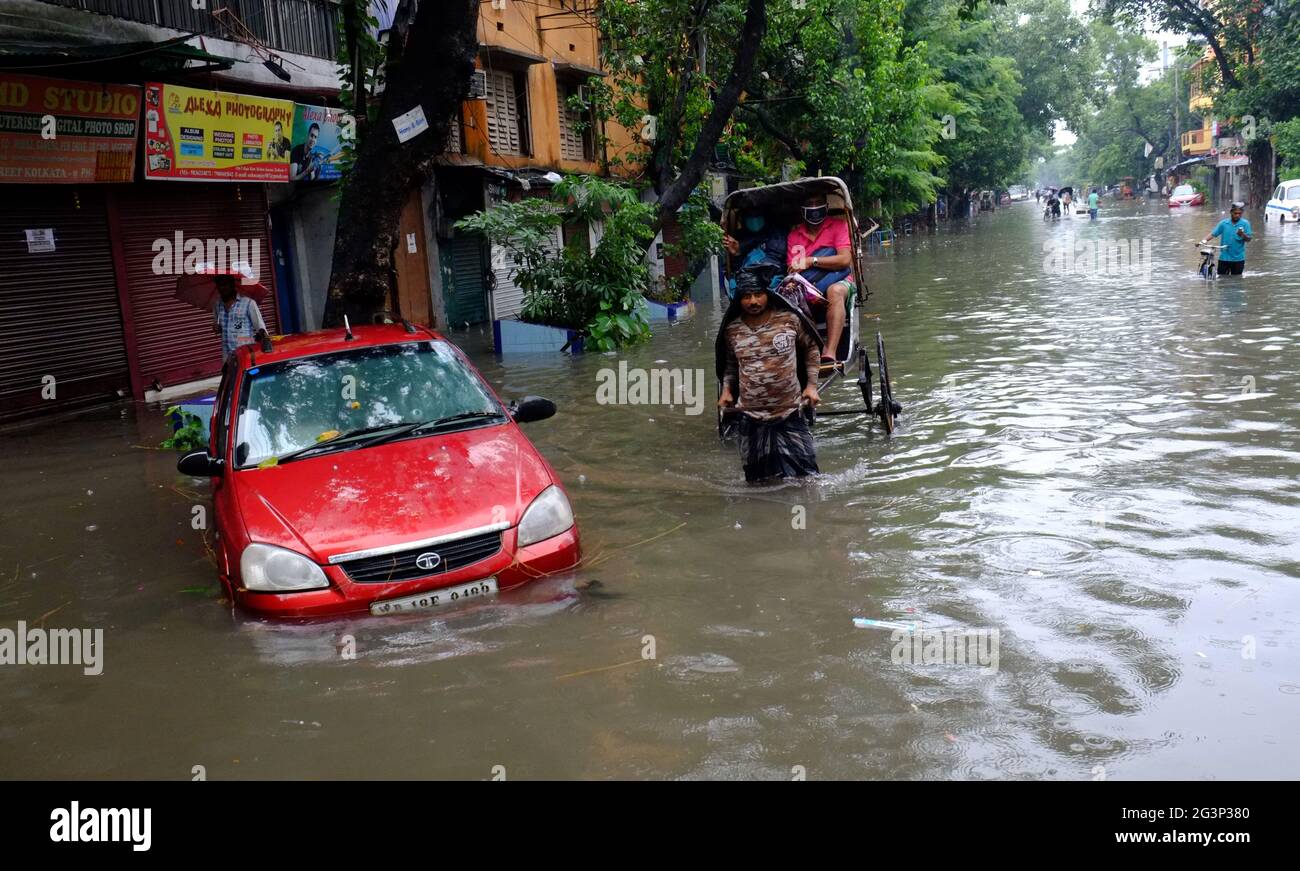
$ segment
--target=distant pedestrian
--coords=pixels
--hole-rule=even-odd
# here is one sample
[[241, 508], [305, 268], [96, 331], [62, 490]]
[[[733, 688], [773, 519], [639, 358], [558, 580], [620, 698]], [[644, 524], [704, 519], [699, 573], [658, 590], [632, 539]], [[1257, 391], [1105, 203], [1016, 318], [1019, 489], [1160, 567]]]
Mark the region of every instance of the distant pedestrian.
[[267, 337], [266, 325], [256, 301], [238, 294], [238, 279], [232, 275], [217, 275], [214, 279], [220, 297], [214, 305], [214, 331], [221, 337], [223, 358], [229, 357], [238, 347]]
[[1088, 198], [1088, 205], [1090, 221], [1096, 221], [1099, 207], [1099, 201], [1100, 197], [1096, 188], [1094, 188]]
[[1246, 248], [1246, 244], [1252, 240], [1252, 229], [1249, 221], [1243, 218], [1243, 206], [1240, 202], [1231, 204], [1230, 218], [1222, 219], [1209, 234], [1202, 240], [1202, 244], [1216, 236], [1221, 238], [1223, 246], [1219, 256], [1218, 275], [1242, 275], [1244, 271]]

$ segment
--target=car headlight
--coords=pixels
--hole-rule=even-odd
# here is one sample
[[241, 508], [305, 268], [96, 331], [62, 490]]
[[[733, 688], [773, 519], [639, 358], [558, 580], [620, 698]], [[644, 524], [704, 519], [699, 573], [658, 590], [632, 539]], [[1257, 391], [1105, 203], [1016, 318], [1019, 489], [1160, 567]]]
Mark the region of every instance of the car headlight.
[[564, 493], [558, 486], [552, 485], [538, 495], [526, 511], [518, 527], [518, 546], [523, 547], [551, 538], [571, 528], [574, 524], [572, 509]]
[[1300, 221], [1300, 208], [1293, 208], [1292, 211], [1293, 218]]
[[242, 581], [245, 588], [255, 591], [276, 592], [294, 592], [328, 587], [329, 583], [322, 569], [315, 563], [303, 555], [287, 549], [267, 544], [253, 543], [243, 551], [240, 562]]

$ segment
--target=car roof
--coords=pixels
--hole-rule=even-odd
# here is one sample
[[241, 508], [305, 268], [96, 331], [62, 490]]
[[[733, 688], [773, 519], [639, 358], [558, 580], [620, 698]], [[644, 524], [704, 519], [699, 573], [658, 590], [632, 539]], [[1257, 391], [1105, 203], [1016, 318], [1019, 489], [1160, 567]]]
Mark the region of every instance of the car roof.
[[347, 331], [341, 327], [309, 332], [271, 337], [272, 351], [264, 352], [260, 343], [243, 344], [237, 349], [243, 369], [253, 365], [262, 365], [309, 356], [353, 350], [361, 348], [444, 338], [433, 329], [420, 325], [386, 324], [351, 327], [352, 340], [347, 338]]

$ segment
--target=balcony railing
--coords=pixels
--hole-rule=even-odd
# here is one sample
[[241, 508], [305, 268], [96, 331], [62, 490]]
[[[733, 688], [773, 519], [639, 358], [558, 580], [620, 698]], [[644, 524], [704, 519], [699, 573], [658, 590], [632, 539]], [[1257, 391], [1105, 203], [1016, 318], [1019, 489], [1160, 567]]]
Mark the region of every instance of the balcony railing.
[[192, 0], [43, 0], [56, 5], [89, 11], [143, 23], [219, 38], [237, 39], [246, 35], [236, 32], [210, 13], [228, 8], [260, 42], [272, 49], [334, 60], [337, 50], [336, 28], [339, 14], [337, 4], [331, 0], [207, 0], [208, 9], [194, 10]]
[[1212, 131], [1203, 128], [1181, 134], [1181, 145], [1183, 153], [1196, 154], [1207, 152], [1211, 149]]

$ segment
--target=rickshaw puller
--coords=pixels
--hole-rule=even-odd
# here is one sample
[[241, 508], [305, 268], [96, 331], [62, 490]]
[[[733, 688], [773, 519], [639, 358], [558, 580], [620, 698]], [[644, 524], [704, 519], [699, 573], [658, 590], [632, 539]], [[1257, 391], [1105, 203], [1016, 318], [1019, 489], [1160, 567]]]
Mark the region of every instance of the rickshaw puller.
[[737, 294], [724, 317], [717, 341], [722, 391], [717, 405], [722, 408], [736, 407], [740, 414], [739, 443], [746, 480], [751, 483], [774, 477], [802, 476], [818, 473], [813, 436], [800, 406], [803, 401], [815, 406], [821, 401], [817, 388], [820, 340], [813, 325], [783, 299], [769, 291], [764, 277], [755, 270], [744, 270], [737, 277]]

